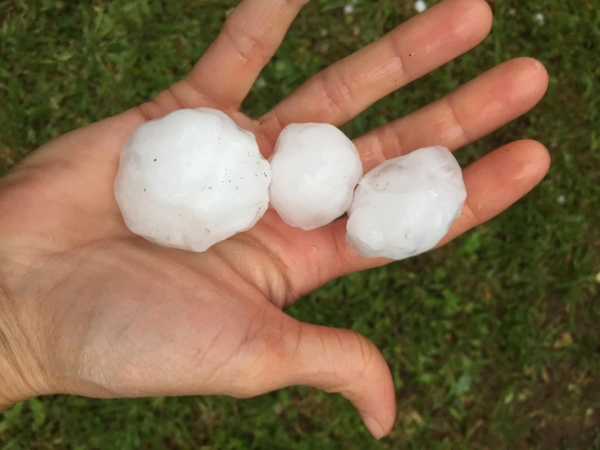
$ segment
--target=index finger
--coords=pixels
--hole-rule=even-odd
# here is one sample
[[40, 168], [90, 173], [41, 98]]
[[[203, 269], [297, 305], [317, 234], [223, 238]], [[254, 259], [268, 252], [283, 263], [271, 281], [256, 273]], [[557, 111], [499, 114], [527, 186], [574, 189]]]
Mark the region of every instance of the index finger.
[[301, 9], [310, 0], [244, 0], [230, 15], [217, 38], [185, 79], [172, 87], [169, 92], [175, 99], [180, 107], [195, 107], [211, 104], [222, 109], [239, 108], [262, 69], [270, 60], [282, 42], [289, 27]]

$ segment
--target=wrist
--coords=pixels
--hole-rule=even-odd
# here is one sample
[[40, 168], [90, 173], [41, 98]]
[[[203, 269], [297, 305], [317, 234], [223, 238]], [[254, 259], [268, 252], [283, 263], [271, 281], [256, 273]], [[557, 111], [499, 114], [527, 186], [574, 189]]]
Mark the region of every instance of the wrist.
[[25, 313], [26, 306], [24, 300], [14, 296], [12, 286], [8, 279], [6, 267], [0, 260], [0, 411], [7, 409], [18, 402], [40, 394], [49, 393], [45, 386], [43, 372], [37, 358], [34, 343], [24, 324], [32, 324], [36, 322], [32, 316]]
[[0, 285], [0, 411], [6, 409], [19, 401], [29, 397], [26, 387], [26, 383], [22, 381], [22, 371], [15, 343], [14, 332], [10, 330], [15, 327], [11, 323], [11, 314], [8, 307], [10, 297], [8, 297], [4, 286]]

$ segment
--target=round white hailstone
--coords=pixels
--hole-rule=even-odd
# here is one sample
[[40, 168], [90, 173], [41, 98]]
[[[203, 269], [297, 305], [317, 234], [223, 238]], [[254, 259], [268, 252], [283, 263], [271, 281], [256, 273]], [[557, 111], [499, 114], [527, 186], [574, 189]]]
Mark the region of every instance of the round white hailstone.
[[347, 241], [358, 255], [365, 257], [383, 257], [399, 260], [425, 252], [433, 248], [445, 235], [456, 218], [460, 215], [466, 196], [466, 189], [463, 181], [461, 168], [450, 151], [443, 147], [436, 146], [418, 150], [404, 156], [389, 160], [368, 173], [361, 181], [355, 193], [354, 200], [349, 211], [349, 220], [347, 226]]
[[160, 245], [201, 252], [215, 244], [255, 225], [268, 208], [268, 189], [271, 178], [269, 163], [262, 157], [253, 134], [240, 128], [225, 113], [207, 108], [178, 110], [163, 118], [142, 124], [125, 144], [122, 150], [119, 170], [115, 182], [115, 196], [127, 226], [132, 232]]
[[415, 8], [418, 13], [422, 13], [423, 12], [427, 9], [427, 5], [425, 1], [423, 0], [417, 0], [414, 5]]
[[358, 0], [350, 0], [344, 7], [344, 12], [346, 15], [353, 14], [355, 10], [355, 7], [358, 2]]
[[535, 22], [540, 25], [544, 25], [545, 21], [545, 17], [543, 13], [539, 12], [537, 12], [534, 16], [534, 22]]
[[271, 204], [287, 224], [307, 230], [313, 229], [326, 225], [345, 213], [351, 204], [355, 187], [362, 175], [362, 166], [359, 154], [353, 143], [337, 128], [328, 124], [293, 124], [287, 126], [281, 133], [276, 145], [275, 152], [270, 161], [273, 178], [270, 188]]

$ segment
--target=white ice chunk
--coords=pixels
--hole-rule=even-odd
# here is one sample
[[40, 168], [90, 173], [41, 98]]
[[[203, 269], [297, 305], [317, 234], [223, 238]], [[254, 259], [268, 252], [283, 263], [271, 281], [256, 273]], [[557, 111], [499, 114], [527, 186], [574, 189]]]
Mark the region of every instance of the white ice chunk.
[[545, 23], [545, 17], [543, 13], [541, 12], [537, 12], [534, 16], [534, 22], [535, 22], [539, 25], [544, 25]]
[[344, 13], [347, 15], [353, 14], [355, 10], [355, 7], [358, 2], [358, 0], [350, 0], [344, 7]]
[[349, 211], [349, 220], [347, 226], [347, 240], [357, 254], [366, 257], [383, 257], [399, 260], [425, 252], [433, 248], [443, 238], [456, 218], [460, 215], [466, 196], [466, 190], [462, 177], [461, 169], [451, 152], [446, 148], [437, 146], [421, 149], [404, 156], [389, 160], [369, 172], [360, 182], [354, 196], [354, 200]]
[[131, 231], [161, 245], [200, 252], [231, 236], [254, 226], [268, 208], [268, 189], [271, 178], [269, 163], [261, 156], [255, 137], [251, 132], [241, 129], [223, 112], [206, 108], [176, 111], [163, 118], [142, 124], [125, 144], [122, 150], [119, 170], [115, 183], [115, 196], [127, 226]]
[[425, 1], [423, 0], [417, 0], [414, 5], [415, 9], [418, 13], [422, 13], [423, 12], [427, 9], [427, 5]]
[[355, 187], [362, 175], [362, 166], [359, 154], [353, 143], [337, 128], [328, 124], [293, 124], [287, 126], [280, 135], [276, 145], [275, 152], [271, 159], [271, 167], [273, 178], [270, 189], [271, 204], [287, 224], [309, 230], [326, 225], [345, 213], [351, 204]]

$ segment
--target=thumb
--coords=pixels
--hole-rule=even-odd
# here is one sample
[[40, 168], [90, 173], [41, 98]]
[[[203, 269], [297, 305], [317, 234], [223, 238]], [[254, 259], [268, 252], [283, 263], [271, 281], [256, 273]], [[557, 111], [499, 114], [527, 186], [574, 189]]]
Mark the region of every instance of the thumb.
[[363, 421], [372, 434], [378, 439], [388, 434], [393, 427], [396, 411], [394, 386], [390, 370], [383, 356], [372, 342], [358, 333], [348, 330], [324, 327], [298, 322], [299, 330], [296, 351], [290, 354], [285, 376], [288, 385], [309, 385], [326, 391], [339, 393], [351, 402], [357, 409]]

